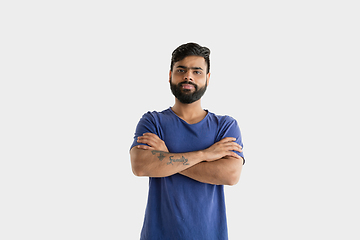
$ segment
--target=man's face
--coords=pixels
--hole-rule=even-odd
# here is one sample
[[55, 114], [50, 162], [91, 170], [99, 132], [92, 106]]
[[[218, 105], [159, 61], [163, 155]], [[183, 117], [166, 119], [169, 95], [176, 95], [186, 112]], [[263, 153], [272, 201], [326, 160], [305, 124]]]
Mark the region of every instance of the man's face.
[[170, 72], [170, 84], [172, 92], [177, 99], [182, 103], [189, 104], [199, 100], [202, 97], [206, 90], [210, 76], [210, 73], [206, 74], [207, 66], [204, 58], [199, 56], [188, 56], [182, 60], [175, 63], [172, 70]]

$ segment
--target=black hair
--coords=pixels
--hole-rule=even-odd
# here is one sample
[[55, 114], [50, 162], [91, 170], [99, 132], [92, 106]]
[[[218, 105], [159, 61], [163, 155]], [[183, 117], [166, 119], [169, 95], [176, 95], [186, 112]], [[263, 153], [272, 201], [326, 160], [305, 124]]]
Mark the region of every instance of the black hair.
[[210, 69], [210, 57], [209, 59], [210, 53], [210, 49], [206, 47], [203, 47], [198, 44], [194, 43], [187, 43], [180, 46], [174, 50], [172, 54], [170, 70], [172, 70], [175, 63], [182, 60], [186, 57], [189, 56], [199, 56], [204, 58], [207, 65], [207, 73], [209, 73]]

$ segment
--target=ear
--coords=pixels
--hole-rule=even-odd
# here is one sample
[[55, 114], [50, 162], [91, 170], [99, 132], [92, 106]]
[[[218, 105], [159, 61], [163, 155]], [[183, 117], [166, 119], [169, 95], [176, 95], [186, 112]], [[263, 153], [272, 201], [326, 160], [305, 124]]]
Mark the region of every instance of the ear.
[[172, 72], [170, 69], [169, 74], [169, 84], [171, 82], [171, 78]]
[[207, 75], [207, 86], [209, 86], [210, 74], [209, 72]]

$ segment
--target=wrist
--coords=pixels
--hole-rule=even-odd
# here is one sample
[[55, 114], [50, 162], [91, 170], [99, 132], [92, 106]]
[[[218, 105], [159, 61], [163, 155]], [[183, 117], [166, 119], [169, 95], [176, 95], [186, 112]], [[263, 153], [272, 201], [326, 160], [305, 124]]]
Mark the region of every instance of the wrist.
[[200, 162], [209, 160], [208, 159], [208, 154], [206, 150], [200, 150], [199, 152], [198, 150], [199, 158], [200, 159], [202, 160]]

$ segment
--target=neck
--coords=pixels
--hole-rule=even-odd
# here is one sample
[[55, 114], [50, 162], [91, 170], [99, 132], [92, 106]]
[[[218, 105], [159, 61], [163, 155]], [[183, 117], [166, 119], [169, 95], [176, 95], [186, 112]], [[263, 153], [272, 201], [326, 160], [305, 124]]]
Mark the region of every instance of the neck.
[[199, 122], [205, 117], [207, 113], [206, 111], [202, 109], [201, 104], [201, 100], [199, 100], [193, 103], [189, 104], [185, 104], [181, 103], [178, 99], [175, 98], [175, 104], [172, 108], [173, 112], [181, 118], [187, 122], [191, 124]]

